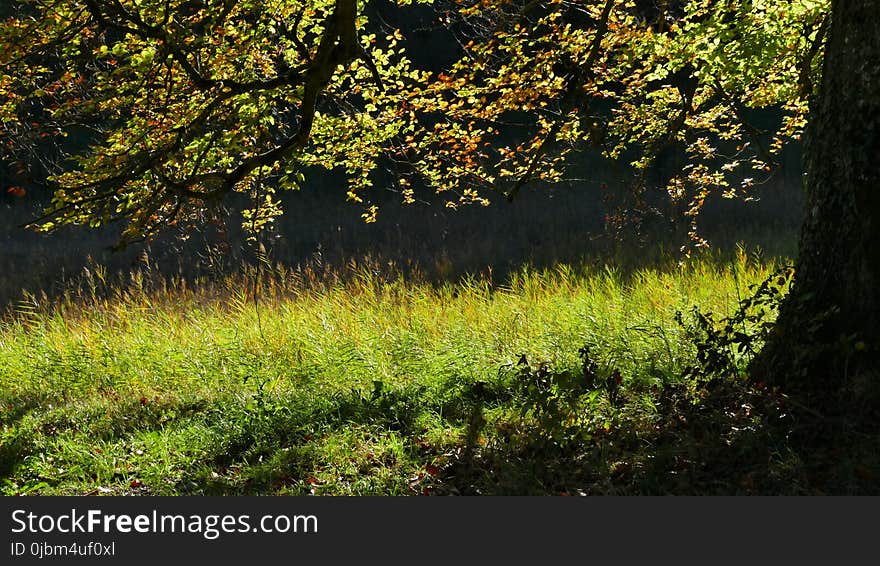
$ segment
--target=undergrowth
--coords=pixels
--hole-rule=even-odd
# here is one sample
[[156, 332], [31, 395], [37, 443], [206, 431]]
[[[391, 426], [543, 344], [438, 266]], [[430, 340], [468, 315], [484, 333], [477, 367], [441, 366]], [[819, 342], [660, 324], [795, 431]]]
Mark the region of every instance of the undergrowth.
[[[100, 271], [90, 273], [91, 282], [55, 302], [29, 297], [0, 321], [0, 473], [3, 494], [421, 494], [808, 493], [816, 490], [815, 469], [784, 441], [789, 420], [785, 395], [750, 381], [743, 370], [772, 320], [775, 301], [784, 294], [790, 272], [742, 252], [731, 261], [708, 257], [662, 267], [629, 271], [593, 265], [518, 271], [502, 282], [478, 276], [440, 285], [402, 279], [375, 266], [354, 266], [346, 273], [307, 273], [275, 268], [262, 276], [258, 302], [248, 274], [198, 286], [153, 281], [134, 273], [126, 286], [105, 281]], [[838, 492], [874, 490], [876, 462], [867, 457], [840, 463], [833, 479]]]

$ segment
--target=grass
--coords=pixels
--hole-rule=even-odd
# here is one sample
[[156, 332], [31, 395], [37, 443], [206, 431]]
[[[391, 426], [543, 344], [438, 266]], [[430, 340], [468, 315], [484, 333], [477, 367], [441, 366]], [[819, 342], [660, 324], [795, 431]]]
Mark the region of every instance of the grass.
[[47, 305], [31, 297], [0, 322], [0, 475], [3, 494], [373, 494], [746, 493], [772, 490], [805, 491], [810, 482], [798, 457], [782, 446], [769, 456], [760, 409], [770, 402], [735, 376], [722, 382], [721, 390], [737, 389], [713, 409], [716, 394], [683, 374], [694, 362], [694, 346], [674, 315], [695, 305], [723, 315], [732, 311], [743, 292], [772, 273], [775, 264], [741, 253], [729, 260], [709, 257], [627, 272], [594, 265], [518, 271], [500, 283], [485, 277], [438, 285], [381, 274], [376, 266], [352, 266], [345, 274], [275, 269], [261, 277], [255, 302], [253, 273], [198, 286], [152, 282], [135, 274], [125, 287], [107, 282], [100, 270], [91, 273], [83, 291]]

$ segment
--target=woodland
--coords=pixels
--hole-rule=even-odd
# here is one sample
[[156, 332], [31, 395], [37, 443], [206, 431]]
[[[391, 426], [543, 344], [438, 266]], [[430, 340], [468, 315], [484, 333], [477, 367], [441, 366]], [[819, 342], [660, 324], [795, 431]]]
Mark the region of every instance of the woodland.
[[880, 34], [876, 34], [876, 0], [13, 0], [0, 7], [0, 489], [4, 495], [442, 495], [875, 494], [880, 491], [878, 338], [880, 247]]

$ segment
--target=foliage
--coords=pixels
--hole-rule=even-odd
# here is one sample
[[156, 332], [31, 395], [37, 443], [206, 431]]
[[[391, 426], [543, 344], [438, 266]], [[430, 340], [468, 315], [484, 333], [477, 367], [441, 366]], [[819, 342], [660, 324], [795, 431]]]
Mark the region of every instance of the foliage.
[[79, 151], [55, 167], [53, 208], [42, 226], [49, 229], [58, 221], [96, 226], [121, 217], [130, 221], [126, 239], [151, 235], [178, 222], [205, 222], [210, 205], [231, 191], [249, 194], [254, 204], [244, 219], [258, 228], [278, 213], [276, 191], [296, 188], [302, 181], [302, 171], [310, 165], [345, 168], [352, 178], [350, 197], [369, 184], [368, 173], [382, 147], [402, 127], [394, 119], [402, 81], [420, 78], [404, 57], [393, 57], [396, 35], [381, 39], [363, 32], [365, 23], [354, 0], [202, 2], [88, 0], [84, 1], [18, 2], [16, 14], [0, 27], [4, 70], [2, 118], [9, 134], [7, 145], [22, 158], [40, 153], [30, 142], [33, 136], [78, 136], [91, 142], [89, 152]]
[[[604, 2], [513, 2], [462, 4], [458, 14], [473, 37], [465, 46], [466, 56], [426, 90], [420, 104], [444, 117], [423, 140], [429, 149], [422, 155], [436, 185], [472, 195], [476, 186], [500, 192], [510, 198], [528, 181], [562, 181], [569, 155], [592, 147], [613, 162], [626, 162], [635, 170], [634, 207], [645, 206], [645, 173], [660, 153], [671, 147], [683, 152], [686, 165], [667, 180], [666, 190], [673, 201], [687, 202], [687, 214], [694, 218], [710, 192], [748, 196], [750, 188], [772, 170], [785, 142], [799, 138], [806, 120], [807, 100], [813, 91], [825, 29], [826, 2], [721, 2], [707, 1], [665, 2], [655, 9], [642, 2], [608, 0]], [[763, 132], [751, 122], [750, 109], [780, 107], [785, 115], [775, 132]], [[508, 141], [512, 129], [518, 134], [514, 143]], [[732, 180], [745, 177], [740, 187]]]
[[790, 285], [794, 274], [794, 269], [787, 265], [773, 273], [761, 283], [750, 286], [751, 294], [740, 301], [733, 314], [716, 320], [711, 312], [703, 313], [697, 305], [692, 308], [690, 325], [681, 312], [676, 313], [676, 321], [686, 329], [697, 349], [696, 358], [697, 366], [689, 370], [689, 375], [710, 378], [724, 378], [739, 374], [744, 362], [749, 363], [760, 350], [774, 328], [779, 309]]
[[620, 401], [619, 393], [622, 387], [622, 378], [620, 370], [614, 369], [605, 378], [600, 378], [598, 364], [590, 355], [590, 346], [586, 345], [577, 350], [582, 361], [580, 371], [564, 370], [554, 370], [548, 362], [542, 362], [533, 367], [524, 354], [519, 360], [514, 384], [519, 388], [522, 417], [533, 417], [537, 436], [563, 449], [590, 439], [594, 431], [610, 429], [616, 407]]
[[[277, 191], [297, 188], [308, 170], [342, 168], [349, 177], [348, 197], [363, 202], [368, 222], [378, 213], [367, 195], [379, 168], [393, 168], [396, 188], [409, 203], [421, 186], [445, 193], [450, 206], [515, 195], [527, 183], [564, 181], [574, 153], [591, 150], [636, 173], [631, 207], [647, 207], [645, 171], [669, 147], [683, 153], [688, 165], [665, 180], [667, 193], [694, 218], [710, 191], [741, 196], [770, 172], [785, 142], [800, 137], [822, 57], [828, 6], [824, 0], [667, 1], [660, 4], [632, 0], [434, 3], [461, 44], [461, 58], [448, 69], [415, 69], [405, 52], [407, 30], [383, 29], [356, 0], [249, 0], [240, 2], [189, 0], [16, 0], [12, 16], [0, 24], [0, 119], [4, 124], [3, 154], [28, 164], [41, 161], [51, 173], [56, 199], [40, 225], [48, 230], [60, 223], [99, 225], [118, 218], [129, 221], [125, 239], [148, 238], [163, 228], [206, 222], [230, 194], [245, 193], [253, 200], [244, 220], [259, 230], [280, 213]], [[782, 109], [782, 121], [766, 133], [752, 123], [753, 109]], [[49, 140], [58, 144], [58, 152], [45, 151]]]

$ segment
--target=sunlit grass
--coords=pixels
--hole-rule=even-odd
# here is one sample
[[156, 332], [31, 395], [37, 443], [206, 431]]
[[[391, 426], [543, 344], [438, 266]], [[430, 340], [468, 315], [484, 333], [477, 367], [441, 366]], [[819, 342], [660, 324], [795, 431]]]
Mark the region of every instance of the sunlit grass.
[[[274, 268], [262, 273], [256, 298], [253, 272], [204, 285], [151, 281], [136, 273], [124, 287], [107, 281], [100, 271], [89, 274], [89, 284], [51, 305], [31, 297], [0, 322], [0, 470], [4, 493], [283, 493], [400, 494], [428, 492], [461, 461], [476, 405], [489, 423], [470, 444], [485, 448], [523, 417], [516, 395], [504, 393], [522, 356], [531, 364], [545, 363], [555, 371], [578, 371], [578, 349], [587, 344], [603, 375], [618, 369], [628, 391], [659, 390], [677, 381], [694, 357], [693, 347], [673, 316], [694, 306], [722, 314], [730, 313], [749, 286], [766, 278], [776, 266], [741, 253], [729, 260], [709, 257], [627, 272], [600, 266], [560, 266], [548, 271], [522, 270], [503, 281], [475, 278], [439, 285], [382, 275], [373, 267], [353, 267], [345, 275]], [[652, 400], [633, 396], [626, 411], [650, 414]], [[474, 402], [472, 391], [477, 382], [491, 384], [493, 394]]]

